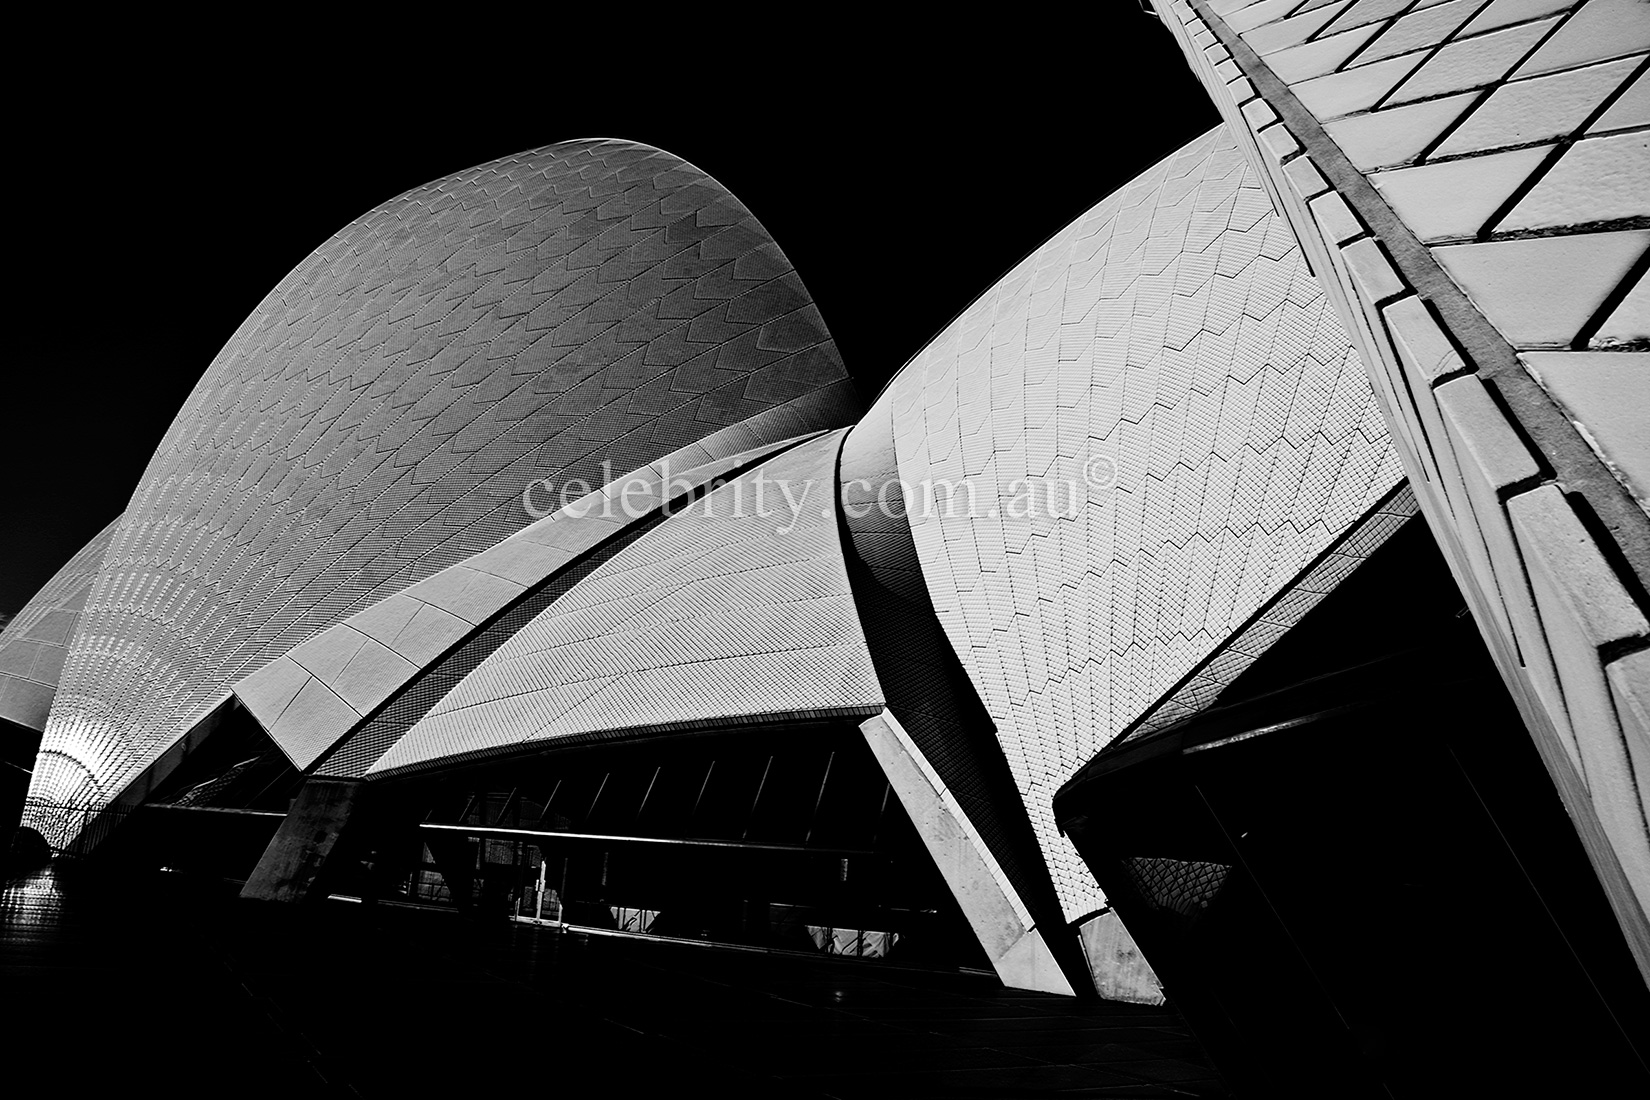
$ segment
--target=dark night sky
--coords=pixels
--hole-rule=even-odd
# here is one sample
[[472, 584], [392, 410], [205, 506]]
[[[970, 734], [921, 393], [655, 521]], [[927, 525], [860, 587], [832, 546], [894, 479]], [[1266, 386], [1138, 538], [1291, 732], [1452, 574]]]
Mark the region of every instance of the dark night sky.
[[[340, 226], [403, 190], [480, 162], [561, 139], [622, 136], [672, 151], [714, 175], [759, 217], [803, 277], [867, 396], [1008, 268], [1095, 202], [1219, 120], [1163, 27], [1128, 2], [1106, 2], [1088, 22], [1007, 32], [1000, 13], [942, 38], [786, 30], [786, 40], [728, 40], [715, 19], [660, 34], [566, 40], [558, 30], [505, 64], [505, 32], [482, 48], [390, 39], [348, 49], [329, 37], [299, 64], [239, 54], [219, 63], [119, 49], [117, 43], [62, 59], [63, 84], [98, 93], [73, 101], [44, 99], [18, 129], [27, 181], [21, 194], [32, 316], [49, 320], [40, 349], [6, 371], [3, 432], [8, 521], [0, 545], [0, 611], [16, 611], [75, 550], [122, 509], [177, 408], [224, 342], [269, 289]], [[726, 49], [695, 50], [696, 35]]]

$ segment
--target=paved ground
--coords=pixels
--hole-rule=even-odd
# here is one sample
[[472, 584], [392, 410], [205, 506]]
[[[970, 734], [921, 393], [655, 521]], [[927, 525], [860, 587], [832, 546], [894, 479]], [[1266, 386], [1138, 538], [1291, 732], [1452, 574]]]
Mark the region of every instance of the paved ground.
[[1171, 1097], [1223, 1095], [1200, 1050], [1172, 1011], [1004, 991], [987, 977], [891, 969], [872, 962], [839, 961], [574, 935], [505, 924], [484, 925], [446, 914], [330, 903], [308, 911], [270, 910], [170, 876], [136, 885], [60, 884], [48, 876], [10, 884], [0, 899], [0, 967], [9, 1079], [31, 1074], [59, 1094], [134, 1088], [175, 1096], [439, 1096], [680, 1095], [686, 1089], [716, 1097]]

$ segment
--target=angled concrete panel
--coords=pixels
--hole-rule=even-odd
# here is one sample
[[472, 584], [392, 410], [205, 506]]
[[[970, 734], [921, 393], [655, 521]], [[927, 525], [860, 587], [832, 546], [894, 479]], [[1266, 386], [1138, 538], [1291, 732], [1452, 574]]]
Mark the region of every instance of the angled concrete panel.
[[[1074, 995], [1074, 986], [1050, 950], [1045, 930], [1039, 927], [957, 801], [889, 710], [862, 722], [860, 728], [918, 834], [1005, 986]], [[1057, 922], [1049, 932], [1064, 938], [1067, 930]]]
[[359, 781], [313, 777], [301, 787], [292, 809], [284, 819], [241, 891], [241, 898], [284, 903], [292, 903], [315, 899], [322, 875], [359, 800], [364, 785]]

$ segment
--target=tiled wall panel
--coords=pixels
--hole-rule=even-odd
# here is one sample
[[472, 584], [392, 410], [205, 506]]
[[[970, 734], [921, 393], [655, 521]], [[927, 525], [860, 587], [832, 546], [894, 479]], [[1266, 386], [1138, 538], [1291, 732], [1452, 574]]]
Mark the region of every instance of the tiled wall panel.
[[[1650, 260], [1650, 116], [1644, 89], [1650, 62], [1650, 5], [1627, 0], [1495, 0], [1487, 5], [1340, 3], [1266, 6], [1265, 1], [1156, 0], [1157, 9], [1222, 112], [1245, 123], [1244, 145], [1283, 201], [1281, 207], [1363, 353], [1421, 504], [1553, 775], [1641, 965], [1650, 980], [1649, 874], [1644, 730], [1646, 586], [1650, 578], [1649, 482], [1650, 318], [1645, 280]], [[1328, 190], [1302, 210], [1289, 188], [1305, 159]]]

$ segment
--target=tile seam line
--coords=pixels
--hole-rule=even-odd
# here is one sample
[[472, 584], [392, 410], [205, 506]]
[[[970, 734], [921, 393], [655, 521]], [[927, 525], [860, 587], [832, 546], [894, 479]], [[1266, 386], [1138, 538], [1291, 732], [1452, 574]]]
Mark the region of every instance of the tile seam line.
[[[1642, 62], [1628, 77], [1604, 95], [1570, 132], [1559, 134], [1540, 163], [1524, 177], [1514, 189], [1493, 212], [1472, 238], [1477, 241], [1490, 240], [1498, 232], [1518, 232], [1519, 227], [1501, 228], [1527, 197], [1538, 189], [1575, 147], [1588, 137], [1588, 128], [1606, 115], [1615, 102], [1623, 96], [1644, 70]], [[1494, 85], [1495, 89], [1506, 86], [1508, 78], [1528, 63], [1569, 25], [1572, 17], [1582, 10], [1578, 7], [1570, 11], [1515, 63], [1513, 70]], [[1559, 69], [1555, 76], [1572, 70]]]
[[1642, 583], [1650, 580], [1650, 520], [1559, 409], [1522, 366], [1513, 347], [1449, 277], [1429, 249], [1410, 230], [1292, 92], [1243, 39], [1213, 13], [1206, 0], [1185, 0], [1192, 12], [1211, 31], [1335, 189], [1380, 240], [1399, 276], [1448, 321], [1440, 327], [1462, 345], [1480, 377], [1494, 382], [1566, 489], [1583, 495], [1593, 507]]

